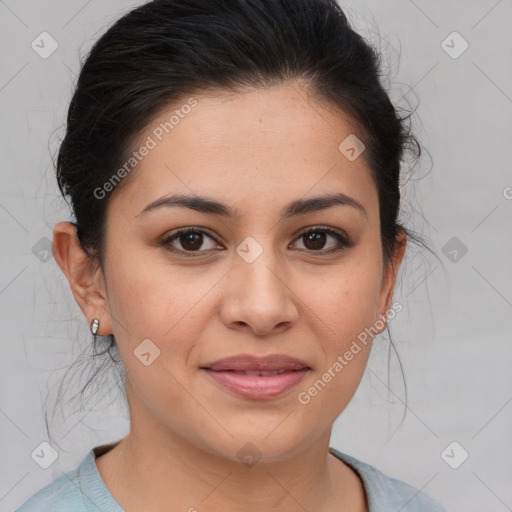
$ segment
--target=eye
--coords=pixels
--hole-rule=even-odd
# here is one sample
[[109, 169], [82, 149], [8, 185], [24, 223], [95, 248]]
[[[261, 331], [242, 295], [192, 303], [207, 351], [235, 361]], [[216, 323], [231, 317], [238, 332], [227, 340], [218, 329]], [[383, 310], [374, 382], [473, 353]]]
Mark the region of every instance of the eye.
[[[203, 229], [189, 227], [180, 229], [165, 237], [159, 244], [171, 252], [181, 254], [188, 257], [197, 256], [193, 253], [198, 253], [216, 249], [215, 244], [217, 241]], [[345, 234], [331, 228], [320, 226], [315, 226], [302, 233], [297, 240], [301, 240], [307, 252], [317, 252], [321, 254], [331, 254], [351, 247], [354, 245]], [[334, 246], [326, 250], [325, 245], [329, 237], [335, 240]], [[209, 240], [213, 245], [204, 249], [205, 240]], [[182, 247], [175, 247], [179, 244]]]
[[[164, 247], [171, 252], [180, 253], [186, 256], [194, 256], [193, 252], [205, 252], [204, 250], [200, 250], [204, 243], [205, 237], [211, 241], [216, 242], [214, 238], [205, 231], [197, 228], [183, 228], [164, 238], [160, 243]], [[181, 246], [181, 248], [177, 248], [171, 244], [175, 242]], [[207, 247], [207, 249], [213, 249], [216, 247]]]
[[[307, 252], [318, 252], [326, 254], [334, 253], [351, 247], [354, 245], [347, 236], [331, 228], [320, 226], [315, 226], [302, 233], [297, 240], [301, 240], [306, 249], [310, 250]], [[324, 248], [326, 242], [329, 237], [333, 238], [338, 243], [326, 250]]]

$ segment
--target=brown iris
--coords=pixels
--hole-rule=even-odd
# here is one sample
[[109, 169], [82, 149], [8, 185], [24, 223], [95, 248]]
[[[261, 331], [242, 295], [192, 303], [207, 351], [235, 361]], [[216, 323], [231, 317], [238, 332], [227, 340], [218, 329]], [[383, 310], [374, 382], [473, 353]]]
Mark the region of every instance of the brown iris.
[[[325, 244], [326, 237], [325, 233], [319, 232], [323, 234], [321, 234], [317, 231], [313, 231], [303, 235], [304, 240], [304, 244], [307, 248], [311, 249], [316, 250], [322, 249]], [[307, 245], [310, 241], [313, 245], [313, 247]]]

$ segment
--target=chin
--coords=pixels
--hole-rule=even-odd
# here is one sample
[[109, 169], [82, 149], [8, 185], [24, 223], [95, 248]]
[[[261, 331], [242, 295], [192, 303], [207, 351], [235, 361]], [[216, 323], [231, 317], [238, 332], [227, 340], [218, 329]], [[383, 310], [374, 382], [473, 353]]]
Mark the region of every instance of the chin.
[[203, 439], [199, 448], [207, 452], [234, 462], [241, 462], [251, 467], [257, 463], [275, 463], [285, 461], [304, 450], [314, 441], [317, 435], [305, 433], [299, 434], [290, 431], [290, 426], [281, 418], [270, 425], [268, 421], [245, 428], [239, 428], [235, 431], [227, 430], [231, 433], [232, 437], [223, 429], [221, 438], [209, 439]]

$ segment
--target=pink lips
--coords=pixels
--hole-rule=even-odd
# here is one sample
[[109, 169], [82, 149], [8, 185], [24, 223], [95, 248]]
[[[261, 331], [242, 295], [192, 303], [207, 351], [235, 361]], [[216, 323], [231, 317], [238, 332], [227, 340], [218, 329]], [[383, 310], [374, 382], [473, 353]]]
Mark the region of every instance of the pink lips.
[[205, 365], [200, 368], [206, 373], [217, 383], [228, 390], [238, 395], [252, 399], [267, 399], [277, 397], [297, 385], [311, 368], [303, 361], [284, 355], [272, 355], [264, 357], [259, 357], [243, 354], [238, 356], [228, 357]]

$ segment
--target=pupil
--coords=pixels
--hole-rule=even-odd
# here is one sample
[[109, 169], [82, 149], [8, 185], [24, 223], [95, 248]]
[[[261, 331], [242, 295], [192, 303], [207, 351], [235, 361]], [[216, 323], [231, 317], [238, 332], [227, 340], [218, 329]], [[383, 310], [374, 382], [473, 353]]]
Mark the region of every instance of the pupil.
[[199, 248], [201, 244], [197, 245], [194, 246], [194, 242], [196, 242], [201, 239], [201, 235], [197, 233], [186, 233], [188, 234], [180, 235], [185, 238], [185, 242], [184, 243], [182, 238], [182, 245], [185, 249], [189, 249], [193, 250]]
[[[313, 242], [313, 244], [318, 244], [319, 240], [321, 242], [320, 245], [323, 246], [325, 242], [325, 234], [320, 235], [313, 233], [309, 233], [311, 234], [306, 235], [307, 242]], [[316, 249], [320, 249], [323, 247], [317, 247], [319, 246], [315, 245], [311, 248]], [[308, 246], [307, 243], [304, 245]]]

